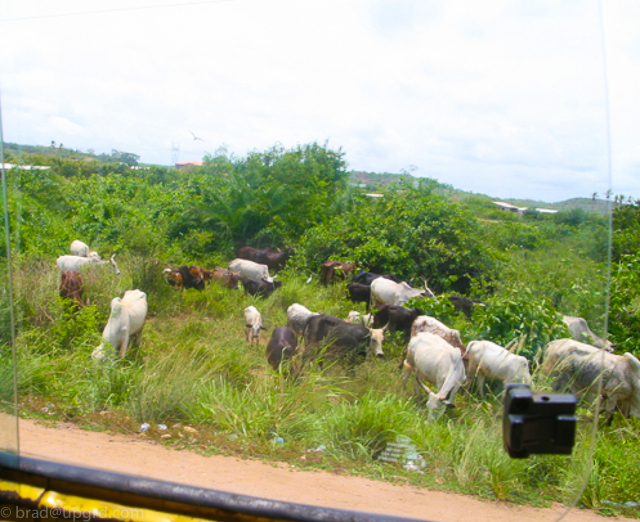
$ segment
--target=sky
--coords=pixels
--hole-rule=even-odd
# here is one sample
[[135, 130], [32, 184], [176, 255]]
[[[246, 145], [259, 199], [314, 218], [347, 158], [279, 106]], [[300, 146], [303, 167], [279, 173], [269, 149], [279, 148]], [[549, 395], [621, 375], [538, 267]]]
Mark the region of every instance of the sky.
[[315, 141], [344, 152], [348, 170], [401, 173], [433, 178], [457, 188], [498, 198], [524, 198], [550, 202], [611, 192], [640, 198], [640, 5], [633, 1], [538, 0], [531, 2], [500, 0], [446, 2], [423, 0], [56, 0], [2, 0], [0, 14], [0, 97], [4, 141], [32, 145], [58, 144], [85, 152], [110, 153], [113, 149], [138, 154], [142, 163], [169, 165], [174, 161], [199, 161], [222, 148], [239, 158], [280, 144], [287, 149]]

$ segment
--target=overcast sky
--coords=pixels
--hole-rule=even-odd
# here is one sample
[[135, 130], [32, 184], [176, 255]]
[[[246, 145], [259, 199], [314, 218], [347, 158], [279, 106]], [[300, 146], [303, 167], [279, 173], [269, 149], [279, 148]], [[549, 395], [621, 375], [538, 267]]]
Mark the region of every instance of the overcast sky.
[[[600, 10], [597, 1], [573, 0], [500, 1], [354, 0], [231, 0], [182, 2], [178, 0], [3, 0], [0, 18], [0, 91], [5, 141], [23, 144], [63, 143], [68, 148], [110, 153], [112, 149], [140, 154], [141, 162], [168, 165], [179, 148], [179, 161], [197, 160], [223, 146], [240, 158], [252, 150], [264, 151], [279, 142], [286, 148], [315, 141], [344, 150], [349, 169], [397, 173], [404, 170], [497, 198], [532, 198], [551, 202], [613, 190], [613, 194], [640, 196], [640, 2], [602, 0], [608, 74], [604, 74]], [[608, 173], [606, 84], [609, 88], [613, 181], [610, 187]]]

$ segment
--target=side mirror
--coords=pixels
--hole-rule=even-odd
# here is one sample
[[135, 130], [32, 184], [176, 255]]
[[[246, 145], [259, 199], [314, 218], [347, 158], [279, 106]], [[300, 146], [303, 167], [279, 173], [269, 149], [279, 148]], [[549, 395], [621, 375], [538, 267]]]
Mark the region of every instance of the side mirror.
[[526, 458], [532, 454], [571, 454], [575, 442], [576, 420], [575, 412], [577, 404], [576, 396], [569, 394], [552, 394], [533, 392], [527, 384], [510, 384], [505, 388], [503, 422], [503, 440], [505, 448], [511, 458]]

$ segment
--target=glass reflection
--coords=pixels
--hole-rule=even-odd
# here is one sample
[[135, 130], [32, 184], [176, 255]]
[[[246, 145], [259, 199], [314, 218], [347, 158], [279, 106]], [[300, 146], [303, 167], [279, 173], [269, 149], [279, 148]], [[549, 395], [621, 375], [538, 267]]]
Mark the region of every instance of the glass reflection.
[[[8, 172], [17, 293], [22, 329], [17, 340], [20, 351], [20, 404], [30, 426], [45, 418], [60, 427], [124, 431], [127, 435], [180, 449], [237, 454], [291, 462], [300, 467], [344, 468], [387, 478], [397, 476], [419, 486], [457, 490], [487, 498], [522, 502], [553, 501], [599, 508], [606, 499], [621, 505], [632, 497], [614, 487], [605, 487], [615, 474], [602, 465], [613, 451], [606, 437], [630, 443], [624, 430], [638, 425], [622, 418], [598, 435], [598, 403], [580, 406], [577, 442], [572, 456], [536, 456], [526, 461], [509, 460], [501, 445], [501, 383], [469, 383], [452, 399], [456, 409], [431, 411], [423, 389], [413, 390], [413, 377], [404, 383], [398, 370], [407, 340], [399, 332], [384, 341], [385, 360], [368, 360], [357, 365], [329, 364], [322, 370], [303, 357], [296, 364], [306, 363], [298, 380], [272, 372], [263, 352], [273, 329], [288, 324], [287, 309], [294, 303], [344, 319], [352, 308], [365, 315], [367, 304], [347, 302], [345, 280], [319, 285], [323, 260], [354, 261], [371, 272], [395, 273], [418, 287], [426, 283], [439, 298], [414, 300], [411, 304], [460, 332], [463, 342], [488, 339], [527, 359], [536, 390], [551, 391], [551, 378], [541, 370], [541, 351], [550, 341], [570, 336], [564, 316], [583, 318], [597, 336], [607, 336], [608, 249], [613, 195], [609, 190], [605, 132], [588, 134], [586, 147], [570, 138], [605, 118], [605, 104], [597, 89], [600, 68], [582, 70], [592, 95], [573, 106], [571, 126], [552, 128], [545, 140], [531, 145], [540, 126], [567, 102], [570, 84], [546, 84], [542, 69], [520, 79], [508, 75], [509, 89], [485, 93], [473, 73], [455, 85], [478, 87], [488, 100], [480, 107], [463, 94], [457, 103], [475, 108], [465, 119], [472, 137], [454, 141], [440, 115], [455, 108], [448, 105], [409, 115], [426, 121], [422, 145], [432, 151], [430, 168], [408, 165], [395, 177], [348, 169], [349, 151], [327, 145], [272, 146], [240, 156], [224, 147], [199, 152], [202, 165], [161, 166], [143, 163], [135, 152], [75, 150], [54, 142], [45, 146], [11, 146], [11, 162], [22, 167]], [[226, 267], [244, 245], [295, 251], [278, 278], [284, 285], [266, 298], [250, 296], [180, 266]], [[136, 288], [144, 292], [148, 303], [143, 334], [121, 359], [111, 352], [122, 328], [109, 328], [115, 299]], [[203, 477], [139, 463], [139, 448], [124, 444], [119, 461], [93, 453], [90, 464], [203, 486]], [[70, 255], [73, 240], [81, 240], [102, 259], [78, 270], [83, 292], [74, 294], [61, 281], [59, 257]], [[74, 445], [23, 445], [29, 454], [84, 464]], [[252, 304], [261, 310], [268, 332], [258, 331], [259, 345], [247, 341], [243, 311]], [[450, 174], [442, 154], [453, 151], [457, 165], [466, 164], [470, 172], [463, 188], [440, 181]], [[542, 146], [556, 151], [536, 180], [527, 175]], [[507, 126], [516, 137], [509, 151], [496, 152], [492, 138]], [[495, 109], [502, 92], [525, 90], [521, 103]], [[508, 197], [524, 179], [538, 196], [529, 200]], [[457, 64], [433, 63], [433, 79], [468, 62], [456, 54]], [[481, 41], [483, 23], [472, 23], [464, 30]], [[579, 183], [589, 183], [589, 196], [573, 201]], [[594, 37], [585, 37], [588, 48], [580, 63], [591, 62]], [[466, 311], [454, 308], [456, 294], [469, 299]], [[562, 62], [553, 49], [543, 49], [556, 69]], [[535, 118], [521, 112], [527, 103], [538, 103]], [[477, 122], [486, 122], [485, 137], [477, 141]], [[573, 148], [589, 152], [576, 166]], [[419, 85], [437, 99], [429, 81]], [[507, 47], [510, 34], [502, 34], [499, 47]], [[533, 95], [537, 89], [549, 95], [544, 101]], [[405, 113], [392, 122], [401, 129]]]

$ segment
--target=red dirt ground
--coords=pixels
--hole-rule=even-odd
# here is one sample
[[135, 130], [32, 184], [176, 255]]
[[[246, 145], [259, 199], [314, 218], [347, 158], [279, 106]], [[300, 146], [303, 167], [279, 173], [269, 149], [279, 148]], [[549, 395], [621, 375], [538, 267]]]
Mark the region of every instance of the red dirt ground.
[[[433, 491], [408, 485], [400, 485], [318, 471], [301, 471], [289, 464], [277, 464], [219, 456], [202, 456], [192, 452], [168, 449], [154, 441], [134, 436], [85, 431], [71, 424], [59, 423], [57, 427], [45, 426], [35, 421], [20, 419], [20, 454], [78, 465], [94, 467], [229, 492], [303, 504], [316, 505], [444, 522], [533, 522], [558, 520], [566, 511], [565, 506], [555, 505], [550, 508], [537, 508], [494, 501], [484, 501], [462, 495]], [[574, 509], [562, 520], [580, 522], [600, 522], [629, 519], [602, 517], [589, 510]]]

